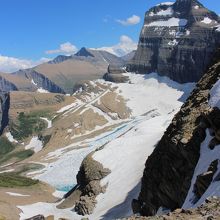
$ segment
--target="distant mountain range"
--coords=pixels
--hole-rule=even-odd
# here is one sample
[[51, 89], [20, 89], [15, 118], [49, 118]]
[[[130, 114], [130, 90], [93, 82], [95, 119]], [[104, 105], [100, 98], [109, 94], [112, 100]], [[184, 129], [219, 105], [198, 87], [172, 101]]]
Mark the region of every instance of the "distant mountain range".
[[67, 56], [61, 55], [50, 61], [29, 69], [20, 70], [16, 72], [9, 74], [4, 73], [0, 73], [0, 90], [3, 91], [37, 91], [46, 90], [50, 92], [57, 93], [72, 93], [75, 85], [81, 83], [86, 80], [91, 80], [101, 78], [107, 72], [108, 64], [113, 64], [119, 66], [124, 66], [127, 60], [131, 58], [134, 52], [123, 57], [118, 57], [108, 52], [94, 49], [81, 48], [75, 55]]

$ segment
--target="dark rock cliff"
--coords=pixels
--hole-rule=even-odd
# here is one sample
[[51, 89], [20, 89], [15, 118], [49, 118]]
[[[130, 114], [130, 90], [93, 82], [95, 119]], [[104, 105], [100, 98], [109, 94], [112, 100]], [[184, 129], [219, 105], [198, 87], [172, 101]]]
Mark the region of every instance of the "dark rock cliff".
[[173, 4], [161, 4], [152, 8], [146, 13], [145, 18], [144, 25], [141, 32], [139, 40], [138, 48], [133, 59], [127, 64], [127, 70], [143, 74], [153, 72], [157, 72], [161, 75], [170, 77], [172, 79], [181, 83], [198, 81], [209, 65], [215, 51], [216, 47], [220, 40], [218, 33], [216, 31], [216, 26], [219, 25], [219, 17], [215, 13], [208, 10], [200, 3], [196, 0], [178, 0]]
[[1, 76], [0, 77], [0, 91], [4, 91], [6, 92], [13, 91], [17, 91], [18, 89], [14, 84], [5, 79]]
[[65, 93], [63, 89], [62, 89], [57, 85], [45, 76], [42, 74], [38, 72], [33, 69], [27, 69], [25, 70], [20, 70], [12, 74], [15, 74], [13, 75], [23, 76], [28, 79], [31, 80], [34, 85], [38, 88], [42, 88], [50, 92], [55, 93], [60, 93], [64, 94]]
[[[198, 83], [196, 87], [181, 109], [176, 115], [152, 154], [147, 160], [142, 180], [142, 185], [140, 194], [138, 200], [133, 200], [133, 209], [135, 213], [139, 213], [144, 216], [155, 215], [157, 211], [161, 206], [173, 210], [182, 206], [191, 184], [191, 180], [200, 155], [200, 146], [206, 135], [205, 130], [212, 124], [216, 124], [216, 116], [213, 117], [213, 109], [208, 105], [209, 91], [220, 77], [220, 48], [215, 58], [215, 64], [209, 68], [209, 69]], [[210, 178], [212, 178], [215, 169], [212, 168], [212, 176], [208, 177], [206, 179], [200, 177], [196, 184], [197, 190], [201, 195], [207, 188], [206, 188], [210, 183]], [[213, 130], [215, 130], [214, 126], [211, 126]]]
[[10, 104], [10, 97], [9, 93], [6, 93], [0, 92], [0, 136], [3, 132], [4, 128], [8, 125], [9, 119], [8, 115]]
[[103, 76], [103, 80], [104, 79], [107, 81], [118, 83], [120, 83], [127, 82], [129, 79], [130, 78], [122, 74], [126, 73], [125, 69], [124, 68], [111, 65], [108, 66], [108, 72]]
[[122, 220], [219, 220], [220, 208], [220, 198], [214, 197], [209, 197], [211, 198], [207, 199], [206, 200], [200, 207], [192, 209], [187, 210], [181, 209], [177, 209], [173, 212], [168, 212], [170, 213], [162, 215], [158, 216], [148, 217], [135, 216], [127, 218], [121, 219]]

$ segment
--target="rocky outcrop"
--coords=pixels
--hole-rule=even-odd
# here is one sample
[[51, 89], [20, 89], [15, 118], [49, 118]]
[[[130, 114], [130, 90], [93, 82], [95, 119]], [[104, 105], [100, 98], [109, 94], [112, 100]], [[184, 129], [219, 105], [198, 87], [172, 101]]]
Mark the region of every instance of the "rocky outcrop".
[[[142, 181], [141, 191], [138, 200], [133, 200], [133, 208], [135, 212], [138, 212], [145, 216], [155, 215], [160, 207], [166, 207], [169, 209], [174, 210], [182, 206], [191, 184], [191, 180], [200, 155], [200, 146], [206, 136], [205, 130], [210, 127], [210, 123], [208, 119], [213, 110], [208, 106], [209, 92], [212, 87], [220, 77], [220, 51], [219, 49], [216, 56], [217, 60], [214, 65], [210, 67], [206, 74], [202, 78], [181, 109], [176, 115], [152, 154], [147, 160]], [[207, 179], [204, 189], [209, 185], [209, 179], [212, 177], [206, 175]], [[205, 190], [200, 190], [199, 195]], [[203, 178], [200, 177], [199, 183]]]
[[200, 206], [200, 207], [193, 209], [186, 210], [182, 209], [177, 209], [174, 211], [167, 214], [155, 216], [153, 217], [145, 217], [135, 216], [123, 219], [121, 220], [190, 220], [219, 220], [220, 212], [220, 198], [214, 197], [210, 197], [212, 198], [206, 199], [205, 203]]
[[75, 199], [74, 203], [75, 207], [75, 211], [80, 215], [87, 215], [92, 214], [96, 204], [96, 198], [100, 193], [104, 193], [105, 191], [106, 186], [101, 186], [100, 181], [111, 172], [109, 171], [111, 170], [103, 168], [103, 166], [92, 158], [93, 153], [91, 153], [84, 159], [82, 163], [79, 171], [77, 175], [77, 186], [65, 196], [66, 198], [71, 197]]
[[129, 77], [122, 74], [126, 73], [125, 69], [124, 68], [112, 65], [109, 65], [108, 68], [108, 72], [103, 76], [103, 80], [104, 79], [107, 81], [118, 83], [123, 83], [128, 81], [129, 79]]
[[12, 74], [20, 76], [22, 76], [30, 80], [36, 87], [37, 88], [41, 88], [50, 92], [55, 93], [65, 93], [63, 89], [62, 89], [53, 82], [48, 78], [44, 75], [38, 72], [33, 69], [28, 69], [24, 70], [20, 70]]
[[0, 76], [0, 91], [8, 92], [11, 91], [17, 91], [18, 89], [14, 84], [4, 78], [5, 77]]
[[25, 220], [46, 220], [46, 218], [42, 215], [38, 215], [27, 219]]
[[216, 27], [219, 23], [219, 17], [215, 13], [208, 10], [197, 0], [176, 0], [175, 4], [168, 3], [160, 4], [152, 8], [146, 12], [144, 24], [140, 35], [138, 48], [133, 59], [127, 64], [127, 70], [143, 74], [154, 72], [158, 72], [160, 75], [167, 76], [172, 79], [181, 83], [188, 82], [197, 82], [209, 65], [220, 39], [219, 32], [215, 31]]
[[8, 117], [9, 112], [10, 102], [10, 95], [8, 93], [4, 93], [0, 92], [0, 135], [2, 134], [4, 129], [8, 124], [9, 120], [9, 115]]
[[218, 160], [214, 160], [210, 165], [207, 171], [207, 172], [201, 174], [197, 176], [196, 182], [194, 186], [194, 192], [198, 200], [199, 199], [200, 199], [205, 192], [208, 188], [212, 181], [215, 173], [216, 173], [218, 166]]

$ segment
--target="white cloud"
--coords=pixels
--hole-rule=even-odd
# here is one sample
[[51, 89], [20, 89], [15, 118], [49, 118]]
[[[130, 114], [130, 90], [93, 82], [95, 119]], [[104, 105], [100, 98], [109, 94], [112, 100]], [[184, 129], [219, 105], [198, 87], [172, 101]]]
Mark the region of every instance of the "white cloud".
[[21, 59], [12, 57], [4, 56], [0, 55], [0, 71], [8, 73], [16, 71], [20, 69], [25, 69], [30, 68], [42, 63], [47, 62], [50, 60], [46, 58], [41, 58], [40, 60], [36, 61], [24, 59]]
[[77, 48], [77, 47], [69, 42], [68, 42], [61, 44], [58, 49], [53, 50], [49, 50], [44, 53], [49, 54], [59, 54], [57, 53], [64, 54], [69, 54], [67, 55], [71, 54], [76, 53], [78, 49]]
[[128, 18], [125, 20], [118, 20], [120, 19], [116, 20], [116, 21], [121, 24], [125, 26], [134, 25], [138, 24], [139, 22], [140, 24], [140, 20], [141, 20], [139, 16], [135, 15], [132, 15], [132, 16]]
[[132, 51], [137, 49], [137, 43], [135, 42], [129, 37], [125, 35], [122, 35], [120, 38], [120, 42], [117, 44], [110, 47], [102, 47], [97, 49], [102, 50], [104, 50], [110, 53], [114, 54], [118, 56], [123, 56]]

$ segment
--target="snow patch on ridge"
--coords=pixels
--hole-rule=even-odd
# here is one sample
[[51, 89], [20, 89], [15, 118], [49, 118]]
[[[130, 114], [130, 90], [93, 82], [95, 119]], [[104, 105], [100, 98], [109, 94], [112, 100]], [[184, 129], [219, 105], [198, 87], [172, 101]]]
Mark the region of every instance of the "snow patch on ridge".
[[38, 137], [33, 137], [30, 142], [26, 147], [25, 145], [25, 149], [27, 150], [29, 149], [34, 150], [35, 153], [39, 152], [43, 148], [43, 144], [41, 140], [40, 141]]
[[212, 23], [212, 21], [209, 17], [205, 17], [201, 22], [202, 23], [208, 24]]
[[220, 80], [218, 80], [214, 85], [210, 91], [210, 95], [209, 104], [211, 107], [216, 107], [220, 108]]
[[[193, 177], [191, 182], [191, 186], [183, 206], [184, 209], [193, 208], [200, 206], [205, 200], [207, 198], [211, 196], [220, 196], [220, 186], [218, 181], [213, 181], [212, 182], [206, 191], [200, 199], [195, 203], [194, 202], [196, 198], [194, 192], [193, 193], [195, 183], [198, 175], [207, 172], [208, 169], [211, 162], [217, 159], [219, 160], [220, 156], [220, 145], [216, 146], [212, 151], [209, 147], [209, 144], [212, 138], [213, 138], [210, 134], [209, 129], [207, 129], [206, 132], [206, 137], [202, 144], [201, 145], [200, 154], [200, 158], [195, 169]], [[214, 176], [213, 179], [214, 180], [217, 175], [218, 175], [220, 171], [220, 167], [218, 164], [218, 170]]]
[[31, 195], [26, 195], [18, 193], [8, 192], [5, 193], [11, 196], [20, 197], [28, 197]]
[[173, 14], [173, 9], [170, 7], [165, 10], [162, 10], [156, 13], [152, 12], [150, 12], [149, 16], [168, 16]]
[[52, 121], [47, 119], [48, 118], [40, 117], [42, 120], [46, 121], [48, 125], [47, 128], [51, 128], [52, 126]]
[[174, 2], [163, 2], [156, 5], [157, 6], [167, 5], [170, 6], [174, 4]]
[[51, 93], [49, 91], [44, 89], [40, 87], [40, 88], [37, 89], [37, 92], [40, 93]]
[[13, 143], [18, 143], [18, 141], [14, 139], [14, 138], [10, 132], [7, 132], [5, 135], [10, 142], [12, 143], [15, 142]]
[[188, 21], [187, 19], [181, 19], [173, 17], [167, 20], [161, 20], [152, 22], [143, 26], [146, 26], [144, 27], [153, 26], [167, 27], [178, 26], [176, 27], [182, 26], [180, 27], [187, 26], [185, 25], [189, 22]]

